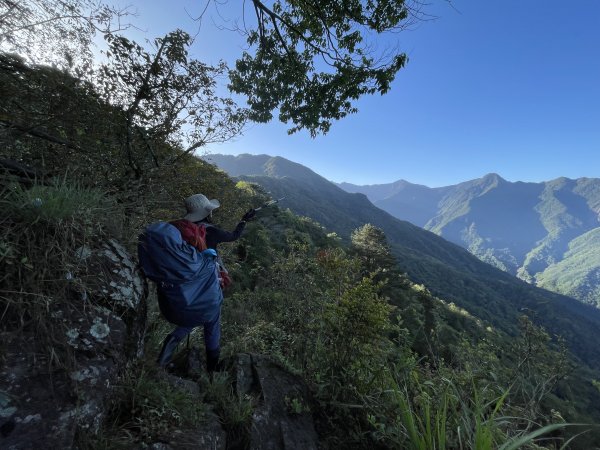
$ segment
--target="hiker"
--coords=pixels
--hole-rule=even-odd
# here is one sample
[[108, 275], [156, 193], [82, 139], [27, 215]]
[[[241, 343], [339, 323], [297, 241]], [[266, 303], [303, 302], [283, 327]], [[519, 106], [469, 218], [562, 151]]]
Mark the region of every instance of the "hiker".
[[[212, 212], [220, 206], [220, 202], [216, 199], [210, 200], [202, 194], [196, 194], [187, 198], [184, 202], [187, 214], [182, 219], [171, 222], [181, 233], [182, 238], [201, 252], [211, 252], [215, 255], [219, 243], [236, 241], [241, 235], [247, 222], [253, 218], [257, 212], [253, 209], [248, 210], [232, 232], [221, 229], [212, 224]], [[212, 373], [217, 369], [220, 353], [220, 313], [223, 297], [222, 290], [218, 288], [218, 292], [212, 292], [212, 297], [205, 302], [210, 307], [198, 318], [198, 322], [189, 326], [177, 326], [174, 331], [167, 336], [163, 343], [162, 349], [158, 357], [158, 364], [164, 368], [168, 365], [179, 342], [189, 335], [195, 327], [202, 325], [204, 329], [204, 336], [207, 365], [207, 370]], [[222, 264], [217, 266], [222, 278], [229, 278]], [[168, 304], [169, 298], [161, 298], [161, 291], [159, 288], [159, 305]], [[221, 280], [221, 288], [226, 284], [227, 280]], [[163, 311], [164, 316], [170, 317]]]

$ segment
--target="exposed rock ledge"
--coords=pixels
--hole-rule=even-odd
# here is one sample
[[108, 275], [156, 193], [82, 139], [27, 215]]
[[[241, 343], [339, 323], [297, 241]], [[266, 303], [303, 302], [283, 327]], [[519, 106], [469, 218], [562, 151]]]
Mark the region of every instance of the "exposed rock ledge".
[[[36, 330], [5, 333], [1, 338], [4, 346], [3, 363], [0, 373], [0, 447], [4, 449], [72, 448], [76, 431], [83, 429], [93, 433], [98, 430], [105, 416], [105, 403], [111, 395], [114, 381], [128, 362], [141, 354], [145, 321], [147, 285], [127, 251], [113, 239], [96, 248], [81, 247], [77, 252], [80, 263], [76, 272], [67, 274], [67, 278], [72, 280], [71, 286], [62, 298], [54, 298], [50, 306], [47, 326], [52, 328], [52, 335], [62, 337], [54, 342], [45, 342], [39, 339]], [[54, 346], [60, 349], [57, 353], [53, 351]]]

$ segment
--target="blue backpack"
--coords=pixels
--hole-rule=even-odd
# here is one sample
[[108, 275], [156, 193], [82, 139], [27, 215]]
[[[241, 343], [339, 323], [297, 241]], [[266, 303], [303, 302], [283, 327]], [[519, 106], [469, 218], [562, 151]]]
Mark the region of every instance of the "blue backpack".
[[194, 327], [214, 319], [219, 312], [223, 299], [218, 277], [217, 254], [213, 248], [201, 252], [184, 240], [179, 230], [174, 226], [165, 222], [158, 222], [150, 225], [140, 235], [138, 241], [138, 253], [140, 264], [146, 276], [157, 284], [160, 311], [168, 321], [179, 326]]

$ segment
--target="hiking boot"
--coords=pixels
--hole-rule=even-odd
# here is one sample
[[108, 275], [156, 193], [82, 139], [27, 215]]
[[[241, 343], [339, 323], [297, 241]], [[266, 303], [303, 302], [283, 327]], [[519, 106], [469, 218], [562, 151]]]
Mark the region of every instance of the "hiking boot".
[[165, 339], [160, 353], [157, 360], [158, 365], [163, 368], [167, 367], [171, 360], [180, 340], [169, 334]]
[[210, 373], [223, 369], [219, 363], [220, 352], [220, 348], [215, 350], [206, 350], [207, 371]]

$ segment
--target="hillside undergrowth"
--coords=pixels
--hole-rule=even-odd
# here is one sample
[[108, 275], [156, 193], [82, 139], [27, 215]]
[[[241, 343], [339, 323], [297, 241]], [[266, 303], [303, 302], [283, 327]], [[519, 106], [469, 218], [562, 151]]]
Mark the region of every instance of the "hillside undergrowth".
[[[319, 437], [325, 447], [443, 449], [541, 448], [559, 448], [573, 435], [565, 422], [594, 422], [599, 412], [585, 404], [585, 392], [590, 402], [600, 394], [586, 388], [576, 394], [565, 388], [574, 372], [571, 360], [563, 347], [525, 317], [516, 325], [521, 334], [513, 339], [467, 311], [431, 294], [425, 286], [412, 282], [398, 267], [382, 230], [367, 224], [356, 230], [348, 244], [313, 221], [270, 206], [248, 225], [244, 238], [221, 251], [236, 283], [227, 293], [223, 314], [223, 354], [232, 357], [241, 351], [267, 355], [289, 371], [302, 377], [310, 389], [312, 401], [308, 406], [290, 402], [290, 408], [311, 413], [317, 420]], [[244, 211], [268, 201], [267, 193], [251, 183], [235, 183], [219, 170], [156, 137], [151, 143], [145, 133], [128, 134], [123, 111], [99, 100], [92, 87], [53, 69], [30, 67], [14, 57], [3, 55], [0, 73], [3, 97], [2, 114], [19, 123], [35, 123], [36, 134], [12, 125], [0, 129], [0, 139], [8, 159], [46, 174], [43, 179], [27, 180], [7, 168], [2, 175], [2, 205], [5, 213], [0, 224], [0, 241], [2, 333], [19, 333], [27, 326], [44, 332], [41, 346], [30, 352], [44, 352], [55, 365], [48, 370], [63, 370], [57, 362], [67, 361], [63, 333], [53, 333], [49, 317], [55, 297], [75, 305], [86, 294], [70, 281], [76, 271], [78, 254], [88, 242], [117, 238], [133, 252], [138, 234], [148, 222], [181, 217], [181, 199], [199, 191], [223, 204], [214, 217], [224, 228], [232, 228]], [[129, 364], [100, 433], [78, 433], [81, 448], [119, 448], [150, 444], [163, 434], [205, 419], [212, 407], [231, 436], [230, 447], [244, 447], [254, 399], [237, 397], [225, 372], [212, 381], [199, 374], [196, 380], [203, 390], [195, 404], [183, 392], [168, 386], [153, 365], [159, 342], [169, 327], [152, 307], [146, 335], [146, 356]], [[568, 444], [588, 449], [595, 436], [589, 433]], [[42, 134], [38, 126], [40, 111], [46, 111]], [[199, 337], [193, 335], [192, 346], [202, 345]], [[59, 104], [61, 115], [50, 114]]]

